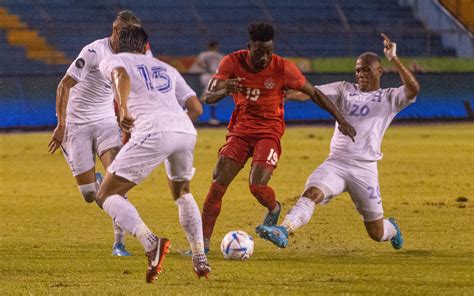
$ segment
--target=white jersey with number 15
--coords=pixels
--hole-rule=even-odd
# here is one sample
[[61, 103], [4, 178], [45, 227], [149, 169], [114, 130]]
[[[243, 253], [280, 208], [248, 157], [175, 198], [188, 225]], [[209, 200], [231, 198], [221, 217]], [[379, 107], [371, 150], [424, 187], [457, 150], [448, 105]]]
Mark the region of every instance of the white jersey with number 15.
[[171, 66], [154, 58], [142, 54], [128, 53], [121, 53], [107, 58], [100, 63], [100, 70], [104, 77], [111, 82], [111, 72], [116, 68], [124, 68], [130, 77], [131, 89], [127, 104], [130, 114], [134, 119], [134, 127], [132, 131], [132, 137], [139, 136], [145, 136], [151, 133], [166, 132], [178, 132], [197, 135], [197, 134], [192, 122], [184, 110], [186, 100], [192, 96], [196, 96], [195, 92], [191, 89], [177, 70]]

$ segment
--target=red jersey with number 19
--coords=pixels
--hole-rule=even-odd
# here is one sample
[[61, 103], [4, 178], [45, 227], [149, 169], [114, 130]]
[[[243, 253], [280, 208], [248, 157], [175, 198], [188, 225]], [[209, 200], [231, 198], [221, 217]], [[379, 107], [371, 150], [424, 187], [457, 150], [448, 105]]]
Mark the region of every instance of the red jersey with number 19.
[[281, 138], [285, 130], [283, 102], [284, 92], [286, 88], [300, 90], [307, 81], [299, 69], [291, 62], [277, 55], [273, 54], [270, 64], [266, 68], [256, 74], [250, 62], [250, 55], [248, 50], [240, 50], [225, 56], [221, 62], [213, 78], [224, 80], [236, 78], [245, 78], [241, 82], [243, 88], [243, 92], [233, 94], [235, 106], [233, 113], [228, 126], [229, 135], [251, 135], [270, 134]]

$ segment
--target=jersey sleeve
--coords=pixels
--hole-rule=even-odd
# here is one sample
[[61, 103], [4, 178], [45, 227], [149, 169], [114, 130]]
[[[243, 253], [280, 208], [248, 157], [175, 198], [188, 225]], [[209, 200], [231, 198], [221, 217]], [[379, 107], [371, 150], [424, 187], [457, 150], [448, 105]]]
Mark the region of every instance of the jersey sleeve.
[[306, 83], [306, 79], [299, 69], [297, 68], [295, 64], [289, 61], [285, 60], [284, 61], [284, 84], [286, 88], [297, 90], [301, 89], [305, 84]]
[[230, 56], [226, 55], [220, 62], [215, 74], [214, 73], [213, 78], [224, 80], [226, 80], [233, 76], [233, 69], [234, 67], [233, 62]]
[[100, 62], [99, 67], [100, 71], [103, 76], [107, 81], [112, 82], [111, 75], [113, 69], [120, 68], [120, 67], [125, 68], [125, 69], [129, 74], [129, 70], [126, 64], [122, 59], [122, 58], [116, 55], [113, 55], [106, 58]]
[[88, 73], [94, 70], [97, 70], [99, 65], [99, 60], [97, 52], [89, 46], [85, 46], [81, 51], [79, 55], [73, 63], [69, 67], [66, 74], [73, 78], [75, 81], [80, 82], [84, 80]]
[[193, 96], [196, 96], [196, 94], [186, 82], [179, 72], [177, 70], [176, 73], [176, 81], [175, 94], [177, 99], [179, 103], [182, 108], [185, 108], [185, 106], [187, 99]]
[[416, 96], [412, 99], [407, 98], [405, 91], [405, 86], [403, 85], [397, 88], [393, 88], [389, 89], [388, 94], [388, 99], [390, 103], [392, 111], [395, 112], [399, 112], [409, 105], [410, 104], [415, 102], [416, 100]]
[[336, 82], [317, 86], [316, 87], [330, 99], [333, 103], [342, 95], [345, 81], [338, 81], [340, 82]]

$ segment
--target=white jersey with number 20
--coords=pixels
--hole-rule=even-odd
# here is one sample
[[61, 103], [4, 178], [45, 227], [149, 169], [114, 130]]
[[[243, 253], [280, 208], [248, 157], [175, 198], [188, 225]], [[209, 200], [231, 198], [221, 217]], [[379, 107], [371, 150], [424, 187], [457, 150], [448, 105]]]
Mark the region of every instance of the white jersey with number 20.
[[121, 53], [108, 57], [100, 63], [100, 70], [106, 79], [111, 81], [111, 74], [114, 69], [119, 68], [124, 68], [130, 77], [131, 89], [127, 104], [130, 114], [134, 120], [134, 127], [132, 131], [132, 137], [136, 137], [145, 136], [152, 133], [167, 132], [177, 132], [196, 135], [197, 134], [193, 124], [183, 108], [187, 99], [196, 94], [188, 85], [178, 71], [173, 67], [154, 58], [142, 54], [130, 53]]
[[398, 112], [416, 100], [416, 98], [409, 100], [405, 94], [405, 87], [379, 89], [375, 91], [367, 92], [360, 91], [357, 84], [341, 81], [316, 87], [324, 93], [338, 108], [347, 120], [355, 129], [357, 133], [354, 143], [349, 137], [345, 136], [339, 131], [337, 122], [330, 146], [330, 156], [366, 161], [376, 161], [382, 159], [383, 155], [381, 151], [381, 143], [386, 130]]

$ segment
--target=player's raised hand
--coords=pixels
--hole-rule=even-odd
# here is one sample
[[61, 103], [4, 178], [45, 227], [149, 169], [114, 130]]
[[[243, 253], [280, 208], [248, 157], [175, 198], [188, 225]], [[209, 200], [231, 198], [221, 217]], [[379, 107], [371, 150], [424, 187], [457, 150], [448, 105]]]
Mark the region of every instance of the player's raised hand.
[[338, 126], [339, 130], [342, 134], [351, 138], [354, 143], [355, 141], [354, 137], [356, 136], [356, 131], [348, 122], [344, 120], [345, 121], [340, 122]]
[[48, 145], [48, 151], [50, 154], [54, 154], [55, 151], [60, 147], [64, 137], [65, 127], [65, 126], [58, 125], [55, 129], [53, 133], [52, 138]]
[[225, 86], [226, 94], [228, 95], [234, 93], [242, 92], [243, 88], [243, 85], [240, 83], [246, 78], [242, 78], [238, 77], [238, 78], [231, 79], [227, 79], [225, 82]]
[[396, 53], [396, 43], [391, 41], [388, 36], [387, 36], [383, 33], [381, 33], [381, 35], [384, 39], [383, 46], [384, 44], [384, 53], [386, 57], [389, 61], [391, 61], [397, 56]]

